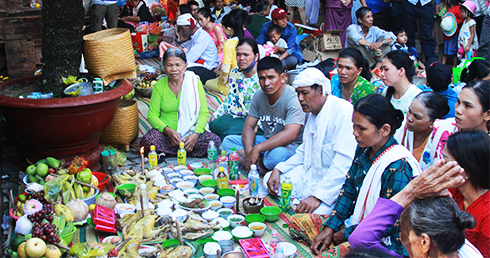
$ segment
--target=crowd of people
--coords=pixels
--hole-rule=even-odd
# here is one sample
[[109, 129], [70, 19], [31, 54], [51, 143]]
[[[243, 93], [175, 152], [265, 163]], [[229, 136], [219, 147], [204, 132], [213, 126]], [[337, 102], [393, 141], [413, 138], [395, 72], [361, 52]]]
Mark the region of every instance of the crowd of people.
[[[420, 257], [490, 257], [490, 135], [490, 70], [487, 60], [476, 60], [460, 74], [462, 83], [454, 86], [450, 68], [435, 57], [436, 42], [432, 35], [434, 21], [434, 4], [429, 0], [405, 0], [395, 3], [364, 0], [355, 13], [357, 24], [350, 24], [352, 1], [327, 1], [325, 29], [341, 29], [344, 47], [335, 62], [337, 74], [333, 75], [312, 67], [302, 70], [289, 85], [285, 71], [293, 69], [302, 62], [301, 47], [296, 43], [297, 29], [290, 21], [293, 6], [298, 8], [304, 23], [314, 23], [316, 18], [308, 4], [317, 5], [318, 1], [286, 1], [288, 11], [273, 5], [273, 1], [262, 1], [255, 6], [257, 13], [252, 15], [241, 9], [228, 9], [221, 0], [216, 0], [214, 8], [209, 9], [194, 1], [179, 6], [177, 14], [167, 14], [175, 18], [176, 36], [173, 47], [166, 48], [161, 61], [165, 77], [156, 83], [151, 97], [148, 121], [153, 127], [139, 142], [144, 146], [156, 145], [156, 152], [174, 155], [182, 141], [190, 157], [205, 157], [210, 140], [228, 153], [236, 147], [241, 168], [247, 172], [252, 164], [257, 165], [266, 193], [278, 196], [282, 181], [288, 178], [293, 184], [292, 196], [296, 214], [290, 218], [289, 233], [294, 240], [310, 246], [313, 253], [322, 257], [332, 257], [334, 246], [351, 247], [346, 257]], [[487, 4], [481, 8], [484, 18], [476, 19], [475, 3], [467, 1], [441, 16], [441, 20], [452, 17], [457, 8], [462, 19], [461, 27], [456, 21], [454, 29], [460, 32], [458, 40], [445, 39], [442, 55], [451, 47], [462, 47], [461, 58], [472, 59], [488, 43], [489, 21]], [[205, 89], [224, 94], [224, 101], [211, 116], [208, 112]], [[390, 29], [390, 17], [396, 8], [401, 8], [403, 29]], [[425, 57], [425, 67], [414, 47], [416, 23], [420, 26], [422, 51]], [[427, 85], [412, 84], [417, 68], [426, 72]], [[133, 0], [133, 16], [146, 12], [141, 0]], [[371, 69], [379, 67], [381, 83], [374, 83]], [[273, 48], [273, 55], [265, 57], [263, 44]], [[138, 20], [123, 17], [124, 22]], [[484, 29], [478, 32], [479, 20]]]

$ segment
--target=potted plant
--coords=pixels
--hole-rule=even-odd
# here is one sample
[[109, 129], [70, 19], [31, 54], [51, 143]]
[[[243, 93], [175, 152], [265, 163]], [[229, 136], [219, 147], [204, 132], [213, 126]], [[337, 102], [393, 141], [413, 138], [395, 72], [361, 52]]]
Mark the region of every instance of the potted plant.
[[49, 156], [63, 159], [69, 163], [76, 156], [83, 156], [88, 162], [91, 169], [98, 169], [101, 148], [99, 144], [99, 139], [112, 120], [117, 110], [121, 97], [130, 92], [133, 87], [131, 83], [123, 80], [120, 86], [112, 90], [99, 94], [70, 98], [60, 98], [66, 85], [62, 83], [62, 78], [71, 75], [78, 76], [83, 44], [83, 37], [82, 30], [84, 10], [82, 0], [44, 0], [42, 8], [43, 27], [42, 58], [43, 68], [42, 75], [8, 80], [0, 85], [0, 91], [21, 83], [39, 81], [44, 91], [50, 91], [58, 98], [46, 99], [28, 99], [16, 98], [0, 94], [0, 108], [9, 126], [21, 142], [27, 157], [31, 162]]

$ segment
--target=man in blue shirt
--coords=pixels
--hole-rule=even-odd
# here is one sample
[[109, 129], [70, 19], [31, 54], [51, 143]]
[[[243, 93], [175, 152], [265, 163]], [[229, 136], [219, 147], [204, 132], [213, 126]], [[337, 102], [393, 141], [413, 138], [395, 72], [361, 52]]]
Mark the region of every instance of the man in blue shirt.
[[290, 70], [295, 69], [296, 65], [302, 61], [302, 54], [300, 49], [296, 42], [296, 27], [291, 23], [287, 21], [287, 12], [280, 8], [276, 8], [271, 14], [272, 21], [263, 24], [259, 35], [257, 39], [257, 44], [263, 45], [270, 40], [268, 33], [268, 29], [273, 23], [281, 28], [281, 38], [287, 42], [288, 48], [289, 53], [291, 50], [291, 54], [285, 58], [281, 59], [284, 68]]

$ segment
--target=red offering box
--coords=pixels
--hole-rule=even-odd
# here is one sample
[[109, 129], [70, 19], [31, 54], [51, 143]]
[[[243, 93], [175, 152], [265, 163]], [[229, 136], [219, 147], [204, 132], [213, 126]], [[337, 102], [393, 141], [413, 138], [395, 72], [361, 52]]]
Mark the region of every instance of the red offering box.
[[95, 225], [97, 230], [97, 226], [103, 226], [111, 228], [115, 228], [115, 211], [112, 209], [100, 205], [96, 205], [96, 207], [92, 214], [92, 220]]
[[239, 243], [243, 251], [248, 258], [266, 258], [271, 256], [260, 238], [251, 238], [249, 239], [245, 239], [239, 240]]
[[109, 227], [97, 224], [95, 226], [95, 230], [107, 232], [112, 233], [117, 233], [117, 230], [113, 227]]

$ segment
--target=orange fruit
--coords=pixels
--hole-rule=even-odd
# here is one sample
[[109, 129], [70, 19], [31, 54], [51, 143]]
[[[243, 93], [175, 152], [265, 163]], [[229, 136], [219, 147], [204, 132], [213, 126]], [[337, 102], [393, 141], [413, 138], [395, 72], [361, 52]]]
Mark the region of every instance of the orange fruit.
[[89, 204], [89, 211], [94, 211], [96, 207], [96, 205], [95, 204], [91, 204], [90, 206]]

